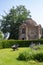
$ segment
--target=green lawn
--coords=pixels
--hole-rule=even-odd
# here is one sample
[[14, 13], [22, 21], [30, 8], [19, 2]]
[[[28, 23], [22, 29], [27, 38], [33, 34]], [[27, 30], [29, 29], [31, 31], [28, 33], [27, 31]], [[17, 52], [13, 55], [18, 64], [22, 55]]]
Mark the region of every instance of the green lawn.
[[[24, 47], [26, 48], [22, 47], [24, 48], [19, 48], [18, 50], [14, 51], [10, 48], [4, 49], [0, 49], [0, 65], [43, 65], [43, 62], [33, 61], [34, 60], [28, 61], [23, 61], [17, 60], [17, 58], [19, 54], [20, 53], [26, 50], [32, 51], [32, 49], [31, 49], [27, 47], [28, 48]], [[33, 50], [34, 52], [36, 51], [34, 50]], [[43, 47], [42, 48], [43, 50]]]

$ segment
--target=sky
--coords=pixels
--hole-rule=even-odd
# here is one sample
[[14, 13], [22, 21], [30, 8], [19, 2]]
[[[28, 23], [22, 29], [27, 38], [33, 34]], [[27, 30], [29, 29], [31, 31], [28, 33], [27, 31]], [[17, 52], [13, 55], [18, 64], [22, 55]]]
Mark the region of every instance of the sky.
[[1, 20], [1, 15], [5, 15], [4, 11], [6, 11], [8, 13], [11, 7], [12, 9], [13, 5], [15, 7], [20, 5], [24, 5], [28, 10], [30, 10], [33, 21], [34, 20], [38, 23], [36, 24], [41, 24], [42, 28], [43, 26], [43, 0], [0, 0], [0, 18]]

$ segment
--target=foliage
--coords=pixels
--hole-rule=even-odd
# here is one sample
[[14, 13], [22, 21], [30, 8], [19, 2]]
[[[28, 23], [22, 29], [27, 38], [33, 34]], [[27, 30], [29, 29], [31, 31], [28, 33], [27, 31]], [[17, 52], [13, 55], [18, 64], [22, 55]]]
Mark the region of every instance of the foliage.
[[0, 40], [0, 48], [11, 48], [11, 46], [15, 44], [19, 44], [19, 47], [29, 47], [31, 43], [32, 42], [36, 44], [39, 44], [40, 41], [40, 44], [43, 44], [43, 39], [39, 39], [41, 40]]
[[0, 30], [0, 39], [1, 41], [4, 37], [3, 38], [3, 34]]
[[30, 60], [35, 60], [36, 62], [36, 60], [40, 62], [43, 62], [43, 50], [42, 52], [40, 48], [40, 52], [38, 49], [38, 51], [34, 50], [36, 51], [35, 53], [33, 49], [33, 51], [27, 51], [29, 50], [23, 51], [23, 52], [19, 54], [18, 59], [21, 60], [27, 61]]
[[34, 59], [40, 62], [43, 62], [43, 52], [40, 52], [34, 55]]
[[4, 33], [9, 32], [10, 34], [10, 39], [18, 39], [18, 34], [19, 36], [18, 31], [19, 33], [19, 27], [23, 22], [23, 20], [24, 22], [27, 17], [32, 17], [30, 15], [30, 11], [25, 8], [26, 7], [21, 5], [19, 6], [15, 7], [17, 8], [12, 7], [9, 12], [8, 15], [6, 12], [6, 16], [2, 16], [2, 21], [1, 26], [2, 24], [2, 30]]
[[20, 52], [18, 59], [21, 60], [28, 61], [29, 60], [33, 60], [34, 58], [33, 53], [26, 50], [27, 51], [23, 51], [21, 54]]

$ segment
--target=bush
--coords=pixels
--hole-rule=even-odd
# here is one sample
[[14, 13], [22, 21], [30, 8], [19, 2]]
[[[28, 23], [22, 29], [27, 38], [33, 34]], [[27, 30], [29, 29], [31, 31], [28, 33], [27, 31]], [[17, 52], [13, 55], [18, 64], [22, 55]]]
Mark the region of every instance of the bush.
[[0, 49], [3, 48], [2, 41], [0, 41]]
[[20, 46], [18, 47], [29, 47], [29, 46], [31, 42], [31, 41], [19, 40], [0, 40], [0, 48], [2, 45], [2, 48], [11, 48], [12, 45], [17, 44]]
[[12, 45], [17, 44], [16, 41], [12, 40], [3, 40], [2, 43], [3, 48], [11, 48]]
[[[29, 47], [31, 43], [32, 42], [36, 44], [40, 43], [39, 42], [41, 43], [39, 44], [43, 44], [43, 39], [39, 39], [41, 40], [0, 40], [0, 49], [1, 47], [4, 48], [11, 48], [12, 45], [17, 44], [20, 46], [18, 47]], [[38, 43], [37, 43], [37, 42], [38, 42]]]
[[43, 52], [39, 53], [38, 53], [34, 55], [34, 59], [39, 61], [42, 62], [43, 60]]
[[25, 51], [25, 52], [20, 53], [18, 57], [19, 60], [25, 60], [23, 61], [32, 60], [36, 60], [40, 62], [42, 62], [43, 60], [43, 52], [39, 52], [39, 54], [37, 51], [37, 53]]
[[33, 57], [34, 54], [32, 52], [26, 51], [21, 53], [20, 52], [18, 59], [21, 60], [27, 61], [28, 60], [34, 59], [34, 55]]

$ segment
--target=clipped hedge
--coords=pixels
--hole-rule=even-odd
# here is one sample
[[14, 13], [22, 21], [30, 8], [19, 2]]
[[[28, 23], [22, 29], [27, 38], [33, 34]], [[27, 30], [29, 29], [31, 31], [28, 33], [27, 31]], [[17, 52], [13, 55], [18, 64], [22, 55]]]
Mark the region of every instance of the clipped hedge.
[[19, 47], [29, 47], [29, 46], [31, 43], [32, 42], [36, 44], [38, 44], [40, 41], [40, 44], [43, 44], [43, 39], [39, 39], [41, 40], [0, 40], [0, 48], [9, 48], [13, 45], [15, 44], [19, 44]]

